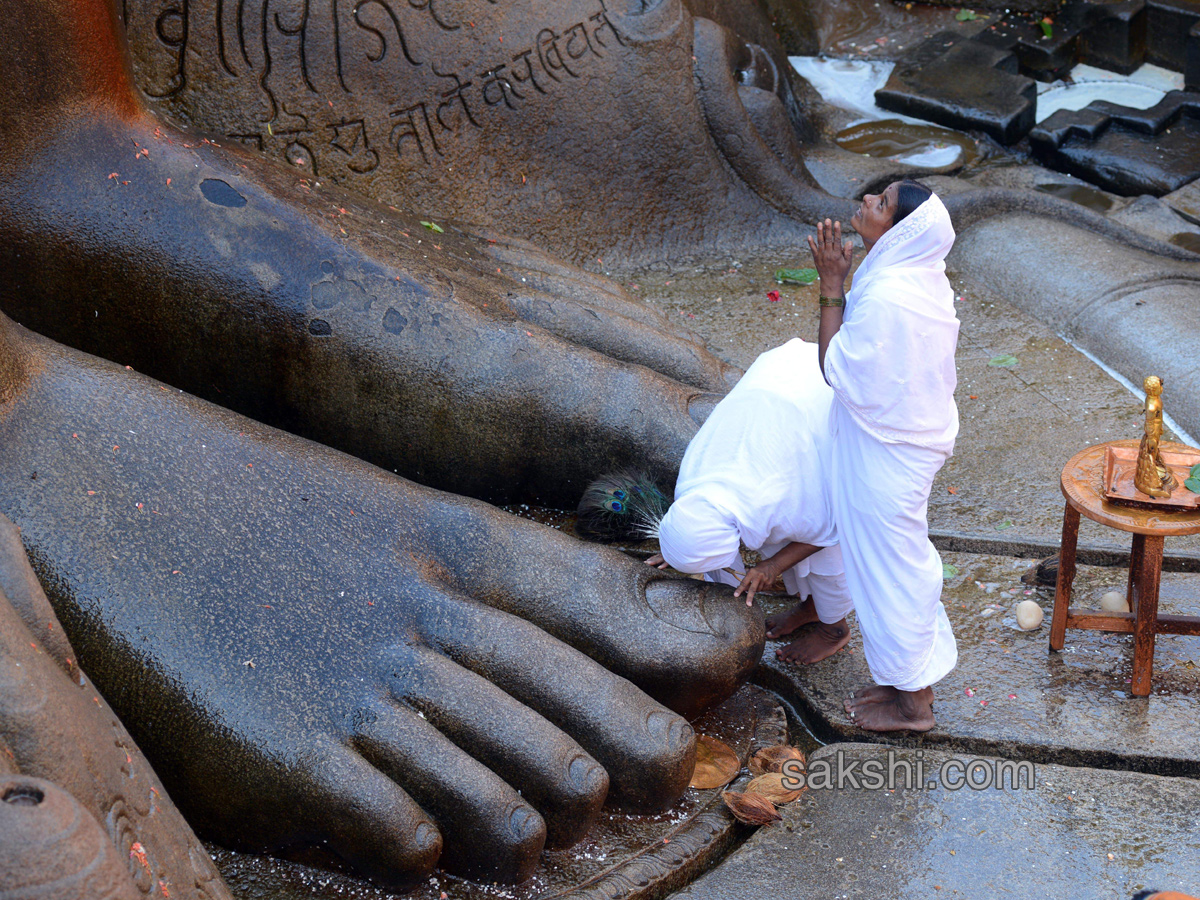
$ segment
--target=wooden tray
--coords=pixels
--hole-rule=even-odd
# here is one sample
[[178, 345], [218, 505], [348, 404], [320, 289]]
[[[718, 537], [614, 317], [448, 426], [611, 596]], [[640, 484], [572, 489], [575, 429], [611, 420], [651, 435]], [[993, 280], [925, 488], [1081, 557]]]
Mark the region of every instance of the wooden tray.
[[1136, 489], [1134, 485], [1138, 452], [1138, 448], [1116, 447], [1108, 446], [1106, 450], [1104, 478], [1104, 489], [1106, 498], [1115, 502], [1133, 505], [1181, 509], [1200, 509], [1200, 495], [1193, 493], [1182, 485], [1189, 476], [1191, 468], [1200, 462], [1200, 452], [1186, 452], [1161, 451], [1162, 461], [1179, 482], [1168, 498], [1154, 498]]

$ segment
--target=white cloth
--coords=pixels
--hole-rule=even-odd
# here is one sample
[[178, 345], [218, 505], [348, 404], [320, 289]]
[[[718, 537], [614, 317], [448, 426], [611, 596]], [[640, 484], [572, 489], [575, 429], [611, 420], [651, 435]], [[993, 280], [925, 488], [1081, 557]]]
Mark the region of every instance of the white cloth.
[[928, 539], [926, 515], [930, 486], [946, 455], [911, 444], [881, 442], [864, 429], [846, 408], [835, 403], [832, 496], [840, 533], [847, 580], [864, 646], [864, 654], [875, 682], [907, 691], [916, 691], [942, 680], [957, 664], [957, 647], [941, 598], [943, 575], [941, 558]]
[[937, 195], [932, 195], [907, 217], [884, 233], [867, 255], [854, 276], [841, 327], [828, 344], [824, 362], [824, 375], [839, 399], [864, 429], [882, 441], [907, 443], [951, 454], [958, 429], [958, 415], [953, 396], [957, 380], [954, 356], [959, 328], [954, 307], [954, 293], [945, 274], [945, 257], [956, 238], [947, 211]]
[[942, 572], [940, 557], [928, 539], [927, 506], [933, 478], [953, 449], [959, 421], [953, 397], [956, 380], [954, 356], [958, 330], [951, 287], [944, 273], [944, 258], [955, 238], [946, 209], [935, 194], [879, 239], [856, 274], [843, 325], [831, 341], [825, 357], [825, 373], [835, 393], [831, 414], [832, 453], [831, 494], [849, 585], [863, 639], [865, 656], [875, 682], [907, 691], [921, 690], [943, 678], [957, 663], [957, 647], [941, 600]]
[[833, 393], [820, 374], [816, 345], [796, 339], [760, 355], [739, 382], [715, 408], [691, 442], [682, 460], [673, 503], [659, 526], [660, 549], [665, 560], [677, 571], [708, 574], [709, 580], [728, 581], [733, 576], [719, 571], [726, 567], [743, 572], [739, 544], [771, 558], [793, 540], [825, 547], [783, 574], [785, 585], [793, 595], [813, 588], [827, 610], [843, 612], [831, 621], [840, 621], [850, 605], [828, 490], [830, 450], [829, 417]]

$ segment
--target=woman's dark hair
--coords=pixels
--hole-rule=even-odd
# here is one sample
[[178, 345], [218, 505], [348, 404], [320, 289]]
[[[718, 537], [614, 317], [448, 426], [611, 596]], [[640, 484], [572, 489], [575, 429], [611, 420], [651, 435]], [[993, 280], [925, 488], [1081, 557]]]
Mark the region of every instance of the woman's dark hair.
[[898, 224], [933, 194], [932, 189], [916, 181], [909, 179], [899, 182], [893, 225]]

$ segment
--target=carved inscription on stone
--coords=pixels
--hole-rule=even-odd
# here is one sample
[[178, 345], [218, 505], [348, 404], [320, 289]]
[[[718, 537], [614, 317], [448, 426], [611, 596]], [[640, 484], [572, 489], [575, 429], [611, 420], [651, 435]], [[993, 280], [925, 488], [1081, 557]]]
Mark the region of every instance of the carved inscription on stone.
[[504, 0], [123, 0], [123, 12], [138, 85], [152, 101], [186, 123], [219, 131], [249, 147], [275, 155], [320, 177], [349, 181], [387, 169], [409, 170], [455, 163], [458, 142], [524, 127], [518, 113], [550, 94], [561, 93], [589, 73], [590, 66], [624, 43], [600, 0], [564, 3], [532, 23], [529, 16], [506, 16]]

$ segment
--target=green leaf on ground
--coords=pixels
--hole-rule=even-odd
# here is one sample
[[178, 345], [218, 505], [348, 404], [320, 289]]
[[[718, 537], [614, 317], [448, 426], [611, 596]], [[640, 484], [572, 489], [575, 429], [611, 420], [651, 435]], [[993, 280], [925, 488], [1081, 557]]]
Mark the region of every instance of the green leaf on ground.
[[775, 272], [775, 280], [781, 284], [794, 284], [807, 285], [812, 283], [817, 279], [818, 275], [817, 270], [810, 268], [801, 268], [797, 269], [787, 268], [781, 268]]
[[429, 230], [435, 233], [444, 233], [444, 229], [440, 226], [433, 222], [421, 220], [420, 224]]
[[1010, 519], [1005, 519], [995, 527], [998, 532], [1009, 528], [1014, 527], [1015, 523]]
[[1200, 494], [1200, 462], [1189, 471], [1189, 476], [1184, 483], [1185, 488], [1193, 493]]
[[1012, 367], [1017, 365], [1019, 361], [1018, 358], [1010, 354], [1005, 354], [992, 358], [987, 364], [992, 367]]
[[960, 22], [976, 20], [977, 16], [973, 10], [963, 8], [959, 10], [959, 12], [955, 15], [955, 19]]
[[946, 580], [956, 577], [960, 574], [960, 570], [955, 566], [951, 564], [943, 564], [942, 569], [943, 579]]

